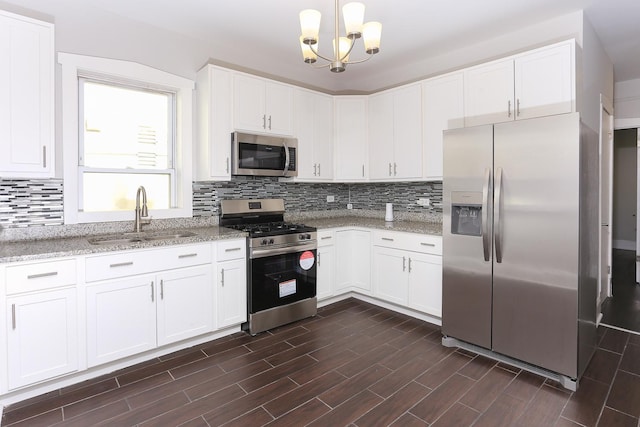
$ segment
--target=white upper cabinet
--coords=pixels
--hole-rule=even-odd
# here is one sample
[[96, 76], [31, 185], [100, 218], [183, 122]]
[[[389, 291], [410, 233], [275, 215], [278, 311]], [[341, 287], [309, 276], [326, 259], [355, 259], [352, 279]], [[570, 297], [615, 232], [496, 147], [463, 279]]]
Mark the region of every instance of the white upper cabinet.
[[423, 176], [428, 179], [442, 179], [443, 173], [443, 130], [459, 128], [464, 126], [464, 96], [463, 73], [459, 72], [430, 79], [422, 82], [423, 94], [423, 125], [424, 133], [423, 162]]
[[283, 135], [293, 135], [293, 88], [287, 85], [264, 79], [243, 74], [234, 74], [234, 121], [236, 130]]
[[231, 180], [231, 134], [233, 127], [231, 114], [232, 96], [232, 72], [209, 64], [198, 72], [196, 89], [197, 89], [197, 144], [195, 160], [196, 166], [196, 180]]
[[0, 177], [20, 177], [45, 178], [54, 176], [54, 25], [6, 12], [0, 10], [0, 81]]
[[471, 126], [509, 121], [513, 119], [514, 69], [513, 60], [509, 59], [480, 66], [465, 70], [464, 77], [464, 94], [465, 126]]
[[340, 181], [363, 181], [368, 179], [368, 152], [367, 129], [367, 96], [336, 96], [334, 105], [335, 129], [335, 180]]
[[465, 90], [464, 104], [465, 112], [465, 126], [471, 126], [566, 113], [575, 111], [575, 82], [574, 41], [568, 41], [515, 56], [505, 60], [496, 61], [465, 70], [464, 80]]
[[331, 96], [297, 88], [294, 95], [295, 117], [295, 134], [298, 140], [298, 180], [331, 181], [333, 177], [333, 100]]
[[375, 180], [414, 179], [422, 177], [422, 113], [421, 88], [419, 84], [415, 84], [373, 95], [369, 99], [369, 133], [370, 159], [370, 179]]
[[515, 119], [523, 119], [565, 113], [575, 111], [575, 92], [573, 56], [573, 45], [569, 43], [554, 46], [554, 47], [537, 50], [517, 58], [515, 62]]

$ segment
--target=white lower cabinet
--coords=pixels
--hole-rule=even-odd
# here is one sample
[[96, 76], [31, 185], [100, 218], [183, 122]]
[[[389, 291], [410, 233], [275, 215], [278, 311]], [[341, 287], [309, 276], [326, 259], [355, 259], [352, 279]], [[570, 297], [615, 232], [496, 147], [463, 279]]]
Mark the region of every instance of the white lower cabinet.
[[336, 265], [335, 258], [336, 254], [335, 239], [335, 234], [333, 230], [322, 230], [317, 233], [318, 242], [317, 255], [317, 280], [316, 282], [317, 290], [316, 294], [318, 302], [329, 297], [333, 296], [333, 286], [336, 276]]
[[158, 345], [163, 345], [175, 342], [205, 333], [213, 330], [213, 303], [212, 270], [211, 265], [203, 265], [169, 272], [158, 275], [160, 289], [157, 299], [157, 335]]
[[372, 271], [373, 295], [377, 298], [441, 318], [442, 288], [442, 273], [441, 238], [432, 236], [422, 236], [418, 234], [382, 231], [375, 231], [374, 238]]
[[368, 230], [350, 229], [352, 230], [336, 231], [336, 288], [333, 290], [336, 295], [353, 290], [367, 295], [371, 293], [371, 283], [370, 279], [371, 265], [371, 234]]
[[86, 288], [87, 311], [87, 337], [88, 367], [94, 366], [155, 348], [156, 344], [156, 299], [155, 275], [146, 275], [126, 279], [110, 281], [90, 286]]
[[8, 388], [11, 390], [78, 370], [78, 333], [76, 299], [77, 290], [73, 288], [52, 290], [23, 295], [8, 296], [7, 301], [8, 382]]
[[[92, 274], [87, 267], [87, 281], [96, 280], [86, 286], [87, 347], [88, 367], [95, 366], [209, 332], [214, 330], [214, 284], [211, 276], [213, 257], [211, 243], [197, 245], [128, 252], [87, 257], [86, 266], [91, 267]], [[150, 271], [157, 265], [174, 269], [163, 271]], [[129, 275], [122, 273], [128, 270], [139, 275]], [[99, 279], [117, 277], [121, 275], [124, 277], [105, 280]]]
[[247, 320], [247, 301], [246, 262], [242, 251], [243, 258], [225, 261], [217, 263], [216, 279], [217, 287], [217, 328], [227, 327], [235, 324], [239, 324]]
[[[1, 337], [6, 337], [6, 378], [3, 365], [0, 369], [0, 389], [6, 387], [12, 390], [77, 371], [79, 366], [78, 350], [79, 346], [78, 338], [77, 281], [76, 260], [71, 258], [37, 262], [29, 262], [10, 264], [1, 270], [0, 288], [7, 295], [0, 295], [5, 315], [4, 322], [6, 334], [0, 333]], [[4, 349], [5, 342], [0, 348]]]
[[413, 309], [441, 318], [442, 310], [442, 257], [437, 255], [421, 254], [413, 252], [409, 254], [408, 287], [408, 306]]
[[402, 305], [407, 305], [408, 297], [408, 292], [407, 253], [404, 251], [382, 247], [374, 247], [373, 252], [372, 274], [374, 295], [387, 301]]

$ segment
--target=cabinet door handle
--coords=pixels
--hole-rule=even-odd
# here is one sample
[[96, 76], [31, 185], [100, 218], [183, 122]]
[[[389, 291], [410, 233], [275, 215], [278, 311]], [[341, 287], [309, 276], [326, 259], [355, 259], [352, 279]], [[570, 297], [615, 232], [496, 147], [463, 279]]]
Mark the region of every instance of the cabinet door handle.
[[392, 165], [390, 162], [388, 165], [389, 169], [388, 173], [390, 177], [391, 175], [392, 177]]
[[15, 330], [16, 328], [16, 308], [15, 304], [16, 303], [12, 304], [12, 329]]
[[412, 265], [412, 260], [409, 256], [408, 263], [408, 272], [411, 273], [412, 269], [411, 263]]
[[47, 167], [46, 154], [46, 146], [43, 146], [43, 168], [45, 168]]
[[230, 171], [230, 159], [228, 156], [226, 159], [226, 173], [229, 173]]
[[321, 176], [321, 165], [322, 164], [318, 163], [318, 176]]
[[272, 128], [272, 117], [270, 114], [269, 119], [269, 130], [273, 129]]
[[263, 117], [263, 129], [266, 129], [266, 114], [264, 114]]
[[150, 285], [151, 289], [151, 301], [154, 302], [154, 282], [152, 281]]
[[332, 239], [332, 236], [324, 236], [320, 238], [322, 239], [320, 240]]
[[317, 164], [314, 163], [314, 176], [317, 176]]
[[511, 117], [511, 100], [508, 100], [508, 117]]
[[224, 287], [225, 281], [224, 272], [224, 268], [221, 268], [221, 286]]
[[160, 285], [161, 285], [160, 288], [161, 292], [160, 293], [161, 299], [162, 301], [164, 299], [164, 295], [163, 280], [161, 280]]
[[321, 265], [321, 254], [319, 253], [317, 253], [318, 267]]
[[422, 242], [420, 243], [422, 246], [435, 247], [435, 244], [431, 243]]
[[123, 263], [118, 263], [110, 264], [110, 268], [120, 267], [129, 266], [133, 265], [133, 262], [121, 262]]
[[406, 269], [406, 257], [403, 256], [403, 273]]
[[520, 114], [520, 101], [521, 100], [517, 99], [516, 106], [516, 115], [519, 116], [520, 116], [521, 112]]
[[225, 252], [232, 252], [241, 250], [240, 246], [235, 248], [229, 248], [225, 249]]
[[381, 238], [381, 240], [388, 241], [394, 241], [394, 239], [392, 238], [388, 238], [385, 237]]
[[58, 272], [48, 272], [46, 273], [42, 273], [29, 275], [28, 274], [27, 279], [35, 279], [39, 278], [55, 276], [58, 275]]
[[363, 163], [362, 168], [362, 177], [366, 176], [365, 175], [365, 166]]
[[398, 175], [397, 174], [397, 163], [394, 162], [394, 176]]
[[199, 254], [195, 253], [191, 253], [187, 254], [182, 254], [178, 256], [179, 259], [193, 257], [195, 257]]

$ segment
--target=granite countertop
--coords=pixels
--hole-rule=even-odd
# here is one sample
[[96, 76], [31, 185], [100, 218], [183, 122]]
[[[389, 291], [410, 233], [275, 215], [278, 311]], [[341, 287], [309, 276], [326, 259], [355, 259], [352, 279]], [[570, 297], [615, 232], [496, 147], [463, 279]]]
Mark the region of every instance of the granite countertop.
[[321, 218], [308, 218], [304, 220], [304, 225], [312, 226], [321, 229], [345, 227], [358, 227], [416, 233], [441, 236], [442, 232], [442, 223], [436, 222], [417, 221], [407, 220], [398, 220], [391, 222], [387, 222], [383, 219], [377, 218], [350, 216], [342, 216], [344, 217]]
[[[0, 240], [0, 264], [23, 261], [111, 252], [115, 251], [168, 246], [246, 237], [247, 233], [215, 225], [212, 219], [202, 220], [168, 221], [161, 223], [156, 223], [156, 227], [147, 229], [149, 233], [164, 231], [169, 234], [184, 231], [195, 233], [195, 236], [154, 240], [96, 245], [89, 243], [89, 239], [97, 239], [112, 236], [122, 236], [122, 233], [130, 231], [130, 223], [100, 226], [94, 225], [67, 226], [60, 228], [40, 228], [26, 238]], [[411, 218], [400, 218], [392, 222], [385, 222], [381, 217], [350, 215], [330, 217], [317, 213], [300, 217], [285, 218], [289, 220], [295, 220], [320, 229], [347, 227], [357, 227], [434, 235], [441, 236], [442, 226], [441, 222], [424, 221]]]
[[54, 238], [30, 240], [4, 241], [0, 243], [0, 264], [4, 263], [61, 257], [91, 254], [143, 248], [161, 247], [179, 244], [191, 244], [201, 242], [207, 242], [225, 239], [242, 238], [246, 237], [246, 233], [218, 226], [208, 226], [206, 227], [193, 227], [181, 229], [195, 234], [195, 236], [170, 239], [154, 240], [120, 244], [104, 244], [96, 245], [89, 243], [88, 239], [108, 237], [108, 234]]

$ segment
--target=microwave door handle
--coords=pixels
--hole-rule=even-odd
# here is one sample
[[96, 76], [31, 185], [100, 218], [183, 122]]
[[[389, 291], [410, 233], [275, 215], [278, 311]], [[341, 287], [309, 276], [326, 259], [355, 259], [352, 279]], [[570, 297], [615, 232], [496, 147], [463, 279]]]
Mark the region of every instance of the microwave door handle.
[[288, 146], [286, 145], [286, 141], [283, 141], [283, 144], [285, 152], [285, 166], [283, 172], [283, 176], [286, 176], [287, 172], [288, 174], [290, 159], [290, 154]]

